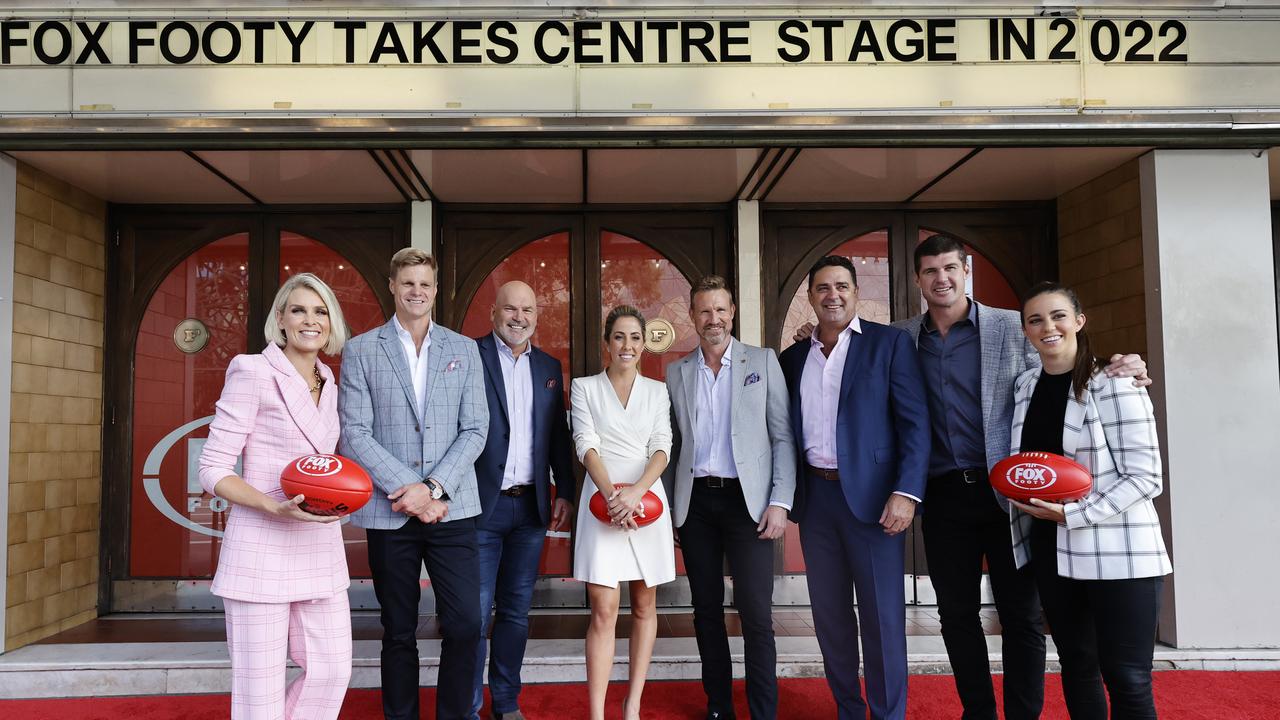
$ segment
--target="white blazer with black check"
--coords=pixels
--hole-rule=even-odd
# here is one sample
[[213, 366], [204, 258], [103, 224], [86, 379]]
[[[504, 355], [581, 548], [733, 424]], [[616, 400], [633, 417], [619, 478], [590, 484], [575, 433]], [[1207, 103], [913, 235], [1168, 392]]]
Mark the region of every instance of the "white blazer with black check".
[[[1070, 396], [1066, 408], [1063, 435], [1064, 454], [1089, 470], [1095, 480], [1092, 492], [1082, 500], [1065, 505], [1066, 525], [1058, 526], [1057, 543], [1058, 575], [1076, 579], [1123, 579], [1161, 576], [1172, 572], [1152, 498], [1162, 493], [1162, 467], [1153, 409], [1146, 389], [1134, 387], [1131, 378], [1109, 378], [1100, 371], [1092, 377], [1081, 402]], [[1015, 384], [1015, 401], [1011, 437], [1011, 452], [1020, 452], [1022, 426], [1035, 388], [1041, 375], [1041, 368], [1032, 368], [1021, 374]], [[1030, 560], [1031, 517], [1012, 507], [1010, 513], [1015, 559], [1019, 568]]]

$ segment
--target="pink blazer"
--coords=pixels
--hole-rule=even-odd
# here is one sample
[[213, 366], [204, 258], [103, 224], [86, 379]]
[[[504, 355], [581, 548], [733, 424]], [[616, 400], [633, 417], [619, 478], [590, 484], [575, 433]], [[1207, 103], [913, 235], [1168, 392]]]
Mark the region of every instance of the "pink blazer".
[[[216, 483], [234, 472], [235, 461], [243, 454], [243, 480], [273, 498], [286, 499], [279, 485], [279, 474], [288, 463], [304, 454], [334, 452], [339, 435], [337, 391], [331, 370], [318, 362], [325, 383], [318, 406], [313, 402], [308, 385], [278, 347], [270, 343], [260, 355], [239, 355], [230, 362], [207, 442], [199, 460], [199, 478], [204, 489], [213, 495]], [[340, 525], [304, 522], [274, 517], [234, 504], [229, 511], [217, 569], [211, 589], [216, 596], [249, 602], [278, 603], [330, 597], [350, 586]]]

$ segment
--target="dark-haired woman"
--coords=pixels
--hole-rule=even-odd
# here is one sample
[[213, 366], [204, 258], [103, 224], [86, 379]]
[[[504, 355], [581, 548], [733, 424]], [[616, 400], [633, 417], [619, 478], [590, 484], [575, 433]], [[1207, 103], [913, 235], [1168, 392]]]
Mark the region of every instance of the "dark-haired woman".
[[1085, 317], [1075, 292], [1057, 283], [1040, 283], [1024, 297], [1022, 312], [1023, 331], [1040, 356], [1043, 367], [1026, 371], [1015, 383], [1012, 450], [1052, 452], [1075, 460], [1089, 470], [1095, 482], [1090, 494], [1078, 501], [1059, 505], [1036, 499], [1011, 509], [1015, 556], [1019, 567], [1031, 562], [1061, 664], [1064, 695], [1071, 718], [1108, 719], [1108, 694], [1111, 718], [1156, 718], [1150, 679], [1163, 576], [1172, 572], [1152, 499], [1162, 491], [1162, 471], [1153, 409], [1146, 390], [1123, 378], [1107, 378], [1084, 333]]
[[[642, 376], [639, 371], [644, 345], [645, 320], [637, 309], [618, 305], [607, 316], [604, 336], [609, 362], [604, 373], [573, 380], [571, 387], [571, 414], [576, 452], [589, 474], [580, 499], [574, 559], [574, 577], [587, 583], [591, 615], [586, 642], [587, 677], [591, 720], [605, 719], [605, 698], [615, 651], [615, 630], [620, 597], [619, 582], [628, 582], [633, 623], [630, 639], [629, 691], [623, 706], [623, 720], [636, 720], [657, 631], [656, 586], [675, 579], [672, 523], [668, 511], [643, 528], [636, 523], [644, 493], [651, 490], [660, 498], [666, 497], [659, 479], [667, 464], [671, 446], [670, 405], [665, 384]], [[607, 498], [612, 523], [607, 526], [586, 510], [593, 495], [599, 493]]]

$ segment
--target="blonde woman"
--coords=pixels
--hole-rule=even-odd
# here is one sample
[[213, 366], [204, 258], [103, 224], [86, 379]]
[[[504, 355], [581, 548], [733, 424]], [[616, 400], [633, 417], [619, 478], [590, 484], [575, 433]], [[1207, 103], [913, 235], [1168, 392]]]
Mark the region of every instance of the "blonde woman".
[[[339, 436], [337, 390], [331, 370], [317, 359], [320, 352], [337, 354], [349, 334], [332, 289], [315, 276], [306, 272], [289, 277], [277, 293], [264, 329], [267, 344], [262, 353], [238, 355], [231, 361], [207, 441], [200, 458], [200, 481], [205, 490], [232, 503], [211, 592], [223, 598], [232, 671], [232, 719], [336, 719], [341, 708], [351, 671], [351, 628], [347, 593], [349, 578], [338, 518], [310, 514], [298, 507], [304, 496], [286, 497], [278, 484], [281, 471], [292, 460], [305, 454], [334, 452]], [[285, 687], [286, 658], [291, 657], [304, 672]], [[233, 469], [243, 453], [243, 475]]]

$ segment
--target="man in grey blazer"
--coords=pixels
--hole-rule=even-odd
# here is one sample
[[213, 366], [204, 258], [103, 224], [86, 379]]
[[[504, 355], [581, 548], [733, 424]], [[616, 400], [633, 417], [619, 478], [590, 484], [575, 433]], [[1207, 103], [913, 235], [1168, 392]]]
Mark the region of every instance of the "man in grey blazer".
[[367, 469], [375, 485], [373, 499], [351, 517], [355, 524], [367, 529], [369, 560], [384, 631], [381, 656], [383, 712], [388, 720], [419, 719], [417, 629], [421, 570], [424, 561], [435, 597], [442, 640], [436, 707], [438, 720], [461, 720], [471, 715], [476, 652], [481, 630], [475, 515], [481, 512], [474, 464], [485, 445], [489, 419], [480, 358], [473, 340], [434, 324], [430, 316], [436, 293], [435, 259], [417, 248], [404, 248], [391, 259], [390, 286], [397, 311], [387, 324], [350, 340], [342, 355], [340, 391], [341, 452]]
[[702, 661], [702, 683], [708, 699], [708, 719], [733, 718], [732, 668], [723, 607], [725, 558], [733, 578], [733, 601], [740, 615], [744, 643], [748, 708], [752, 720], [774, 720], [777, 710], [776, 652], [771, 616], [774, 540], [783, 535], [795, 488], [796, 461], [786, 387], [775, 351], [743, 344], [730, 336], [736, 308], [724, 278], [708, 275], [692, 287], [690, 316], [700, 340], [699, 348], [666, 368], [666, 381], [672, 402], [674, 443], [664, 482], [672, 494], [673, 518], [685, 562], [692, 596], [696, 637]]
[[[1016, 569], [1011, 544], [1007, 501], [992, 490], [987, 480], [989, 468], [1008, 455], [1014, 404], [1013, 382], [1038, 357], [1024, 338], [1019, 311], [985, 307], [964, 295], [970, 273], [965, 246], [955, 238], [936, 234], [922, 241], [914, 251], [915, 279], [928, 307], [925, 313], [895, 324], [909, 332], [919, 354], [931, 418], [931, 451], [928, 482], [921, 520], [930, 577], [936, 593], [944, 640], [966, 718], [997, 718], [985, 637], [979, 618], [982, 565], [985, 560], [1002, 629], [1005, 718], [1039, 718], [1042, 709], [1045, 650], [1040, 607], [1032, 572]], [[1145, 364], [1137, 355], [1116, 356], [1107, 371], [1114, 376], [1140, 376], [1145, 386]]]

